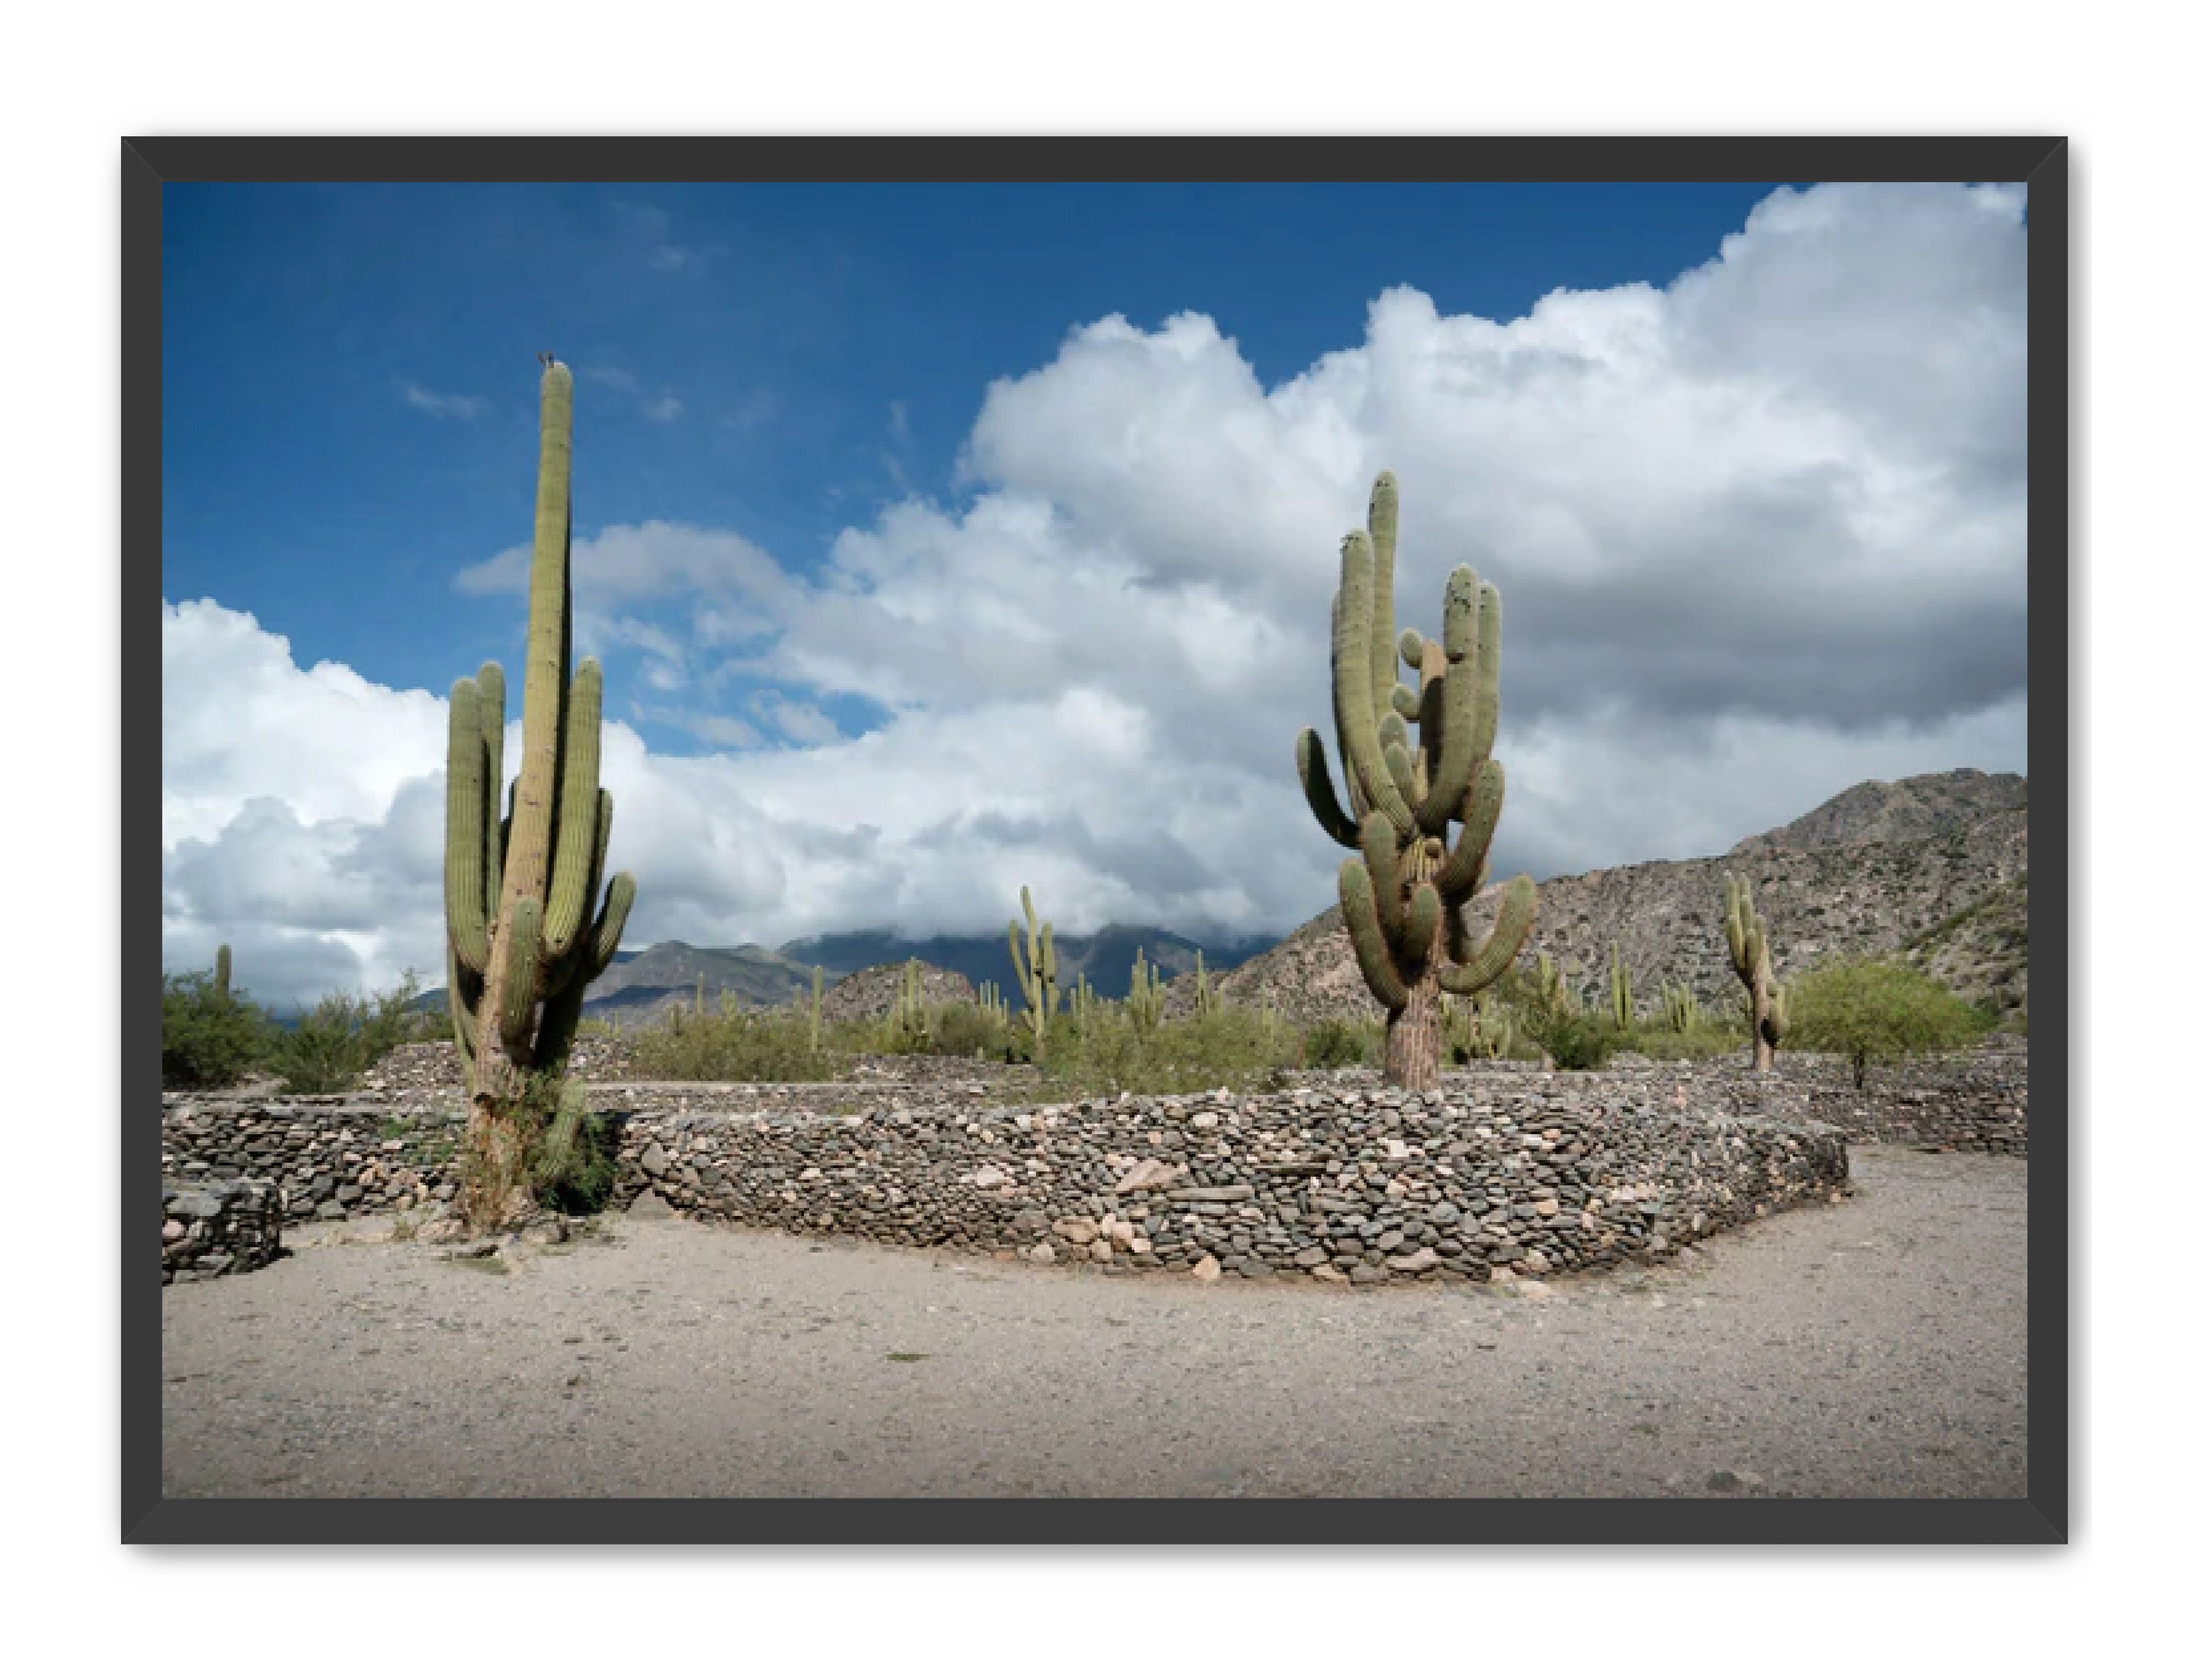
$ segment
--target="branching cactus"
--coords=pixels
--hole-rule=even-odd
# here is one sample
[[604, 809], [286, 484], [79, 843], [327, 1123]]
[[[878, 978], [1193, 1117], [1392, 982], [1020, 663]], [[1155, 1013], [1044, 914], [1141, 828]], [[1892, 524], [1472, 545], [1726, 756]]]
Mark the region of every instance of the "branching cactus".
[[1615, 1025], [1621, 1032], [1631, 1032], [1634, 1024], [1634, 1009], [1630, 972], [1622, 964], [1618, 947], [1615, 942], [1611, 953], [1609, 989], [1609, 1009]]
[[569, 571], [572, 378], [567, 367], [551, 363], [542, 378], [540, 457], [529, 605], [523, 757], [506, 817], [500, 812], [505, 693], [502, 670], [492, 662], [454, 686], [450, 698], [445, 869], [450, 1011], [471, 1098], [470, 1158], [458, 1213], [474, 1229], [495, 1229], [522, 1218], [530, 1203], [523, 1171], [529, 1125], [523, 1103], [527, 1075], [559, 1073], [575, 1037], [585, 989], [613, 960], [636, 892], [631, 875], [604, 874], [613, 802], [600, 783], [602, 668], [588, 659], [570, 673]]
[[[1502, 608], [1498, 593], [1464, 565], [1451, 574], [1445, 593], [1443, 641], [1394, 633], [1393, 595], [1398, 504], [1396, 478], [1386, 472], [1374, 484], [1367, 530], [1350, 533], [1342, 548], [1341, 582], [1332, 605], [1332, 696], [1342, 776], [1333, 783], [1321, 741], [1312, 728], [1299, 735], [1295, 758], [1309, 805], [1326, 834], [1359, 856], [1339, 868], [1339, 902], [1365, 981], [1387, 1013], [1385, 1078], [1403, 1089], [1431, 1088], [1438, 1072], [1443, 993], [1472, 997], [1492, 985], [1515, 958], [1534, 921], [1536, 888], [1524, 875], [1507, 884], [1493, 931], [1479, 941], [1469, 935], [1462, 912], [1486, 882], [1490, 850], [1505, 789], [1502, 769], [1490, 756], [1498, 716]], [[1420, 674], [1418, 687], [1400, 682], [1400, 662]]]
[[1128, 1015], [1135, 1029], [1143, 1033], [1152, 1033], [1159, 1026], [1163, 1010], [1164, 990], [1155, 965], [1145, 961], [1144, 949], [1136, 949], [1135, 959], [1130, 975], [1130, 986], [1127, 1002]]
[[1049, 923], [1037, 921], [1029, 887], [1021, 885], [1021, 902], [1027, 919], [1023, 928], [1014, 920], [1006, 935], [1018, 982], [1027, 1005], [1023, 1015], [1032, 1030], [1037, 1058], [1041, 1054], [1049, 1019], [1057, 1010], [1059, 1001], [1059, 976], [1052, 928]]
[[1767, 925], [1755, 907], [1751, 888], [1746, 878], [1728, 874], [1725, 927], [1733, 967], [1748, 993], [1753, 1043], [1753, 1068], [1759, 1072], [1772, 1071], [1776, 1049], [1787, 1028], [1785, 994], [1773, 972]]
[[1669, 981], [1660, 981], [1660, 1013], [1665, 1025], [1672, 1032], [1683, 1036], [1695, 1031], [1699, 1023], [1697, 1004], [1692, 987], [1684, 983], [1675, 988]]

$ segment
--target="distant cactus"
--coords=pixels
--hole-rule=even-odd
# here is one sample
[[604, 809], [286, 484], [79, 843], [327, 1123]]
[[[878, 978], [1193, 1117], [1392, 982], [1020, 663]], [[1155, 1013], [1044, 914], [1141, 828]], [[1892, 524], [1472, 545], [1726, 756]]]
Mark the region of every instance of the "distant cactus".
[[613, 801], [599, 783], [602, 674], [591, 659], [569, 671], [571, 373], [555, 363], [542, 375], [540, 455], [530, 588], [524, 693], [524, 750], [506, 820], [500, 812], [505, 693], [502, 670], [492, 662], [451, 688], [448, 759], [445, 889], [450, 1010], [471, 1100], [467, 1174], [458, 1210], [473, 1228], [493, 1229], [521, 1218], [531, 1202], [523, 1174], [531, 1121], [525, 1100], [527, 1075], [559, 1073], [576, 1034], [585, 988], [613, 960], [636, 891], [630, 874], [605, 875]]
[[230, 947], [224, 942], [218, 947], [213, 974], [214, 993], [223, 1004], [229, 1002], [231, 996], [232, 961]]
[[1787, 1028], [1785, 991], [1777, 983], [1773, 971], [1767, 925], [1755, 906], [1751, 887], [1745, 877], [1728, 874], [1725, 928], [1733, 968], [1748, 993], [1748, 1012], [1752, 1035], [1754, 1070], [1762, 1073], [1772, 1071], [1776, 1049]]
[[809, 1049], [817, 1054], [821, 1049], [823, 1036], [823, 970], [817, 964], [812, 969], [809, 1012]]
[[1455, 1061], [1463, 1065], [1475, 1061], [1503, 1059], [1509, 1054], [1513, 1032], [1510, 1018], [1485, 997], [1447, 997], [1442, 999], [1445, 1041]]
[[934, 1015], [925, 999], [919, 959], [908, 959], [902, 971], [886, 1028], [888, 1048], [897, 1053], [925, 1053], [932, 1049], [935, 1038]]
[[[1332, 840], [1362, 856], [1345, 860], [1339, 872], [1339, 902], [1364, 979], [1387, 1013], [1385, 1078], [1405, 1089], [1433, 1087], [1440, 1059], [1441, 994], [1476, 995], [1498, 980], [1525, 941], [1535, 915], [1536, 888], [1524, 875], [1508, 883], [1493, 931], [1479, 942], [1469, 936], [1462, 911], [1486, 882], [1489, 852], [1504, 793], [1503, 770], [1491, 756], [1498, 713], [1502, 612], [1499, 593], [1464, 565], [1451, 574], [1445, 592], [1443, 642], [1394, 633], [1393, 597], [1398, 509], [1397, 480], [1387, 472], [1375, 481], [1366, 533], [1355, 529], [1343, 542], [1341, 580], [1332, 608], [1332, 691], [1342, 781], [1350, 808], [1341, 806], [1321, 740], [1312, 728], [1299, 735], [1295, 761], [1310, 808]], [[1400, 661], [1420, 674], [1417, 689], [1399, 682]], [[1462, 830], [1447, 847], [1447, 828], [1456, 820]], [[1410, 744], [1408, 726], [1418, 728], [1419, 746]]]
[[1621, 1032], [1632, 1032], [1635, 1018], [1630, 974], [1621, 963], [1618, 947], [1615, 942], [1611, 954], [1609, 993], [1609, 1007], [1614, 1023]]
[[1070, 1010], [1074, 1015], [1084, 1018], [1094, 1011], [1098, 1000], [1093, 987], [1083, 971], [1075, 981], [1070, 993]]
[[1130, 978], [1130, 988], [1127, 1004], [1128, 1017], [1135, 1029], [1144, 1033], [1154, 1032], [1161, 1021], [1163, 1004], [1163, 990], [1155, 965], [1145, 961], [1143, 951], [1137, 951]]
[[1024, 1016], [1032, 1032], [1037, 1058], [1044, 1044], [1049, 1021], [1058, 1006], [1058, 975], [1052, 926], [1036, 919], [1029, 887], [1021, 885], [1021, 903], [1027, 919], [1024, 927], [1011, 922], [1006, 936], [1019, 986], [1027, 1003]]
[[1683, 983], [1676, 988], [1667, 981], [1660, 981], [1660, 1011], [1666, 1026], [1675, 1033], [1684, 1036], [1695, 1031], [1699, 1023], [1697, 1003], [1692, 987]]
[[1217, 1014], [1219, 998], [1208, 976], [1203, 953], [1196, 949], [1194, 1008], [1196, 1019], [1206, 1021]]

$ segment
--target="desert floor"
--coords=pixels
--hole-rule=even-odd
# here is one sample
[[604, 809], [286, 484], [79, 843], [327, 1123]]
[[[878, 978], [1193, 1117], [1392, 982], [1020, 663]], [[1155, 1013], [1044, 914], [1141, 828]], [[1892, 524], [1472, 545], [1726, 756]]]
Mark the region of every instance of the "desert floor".
[[2026, 1474], [2025, 1162], [1867, 1146], [1852, 1151], [1855, 1197], [1798, 1209], [1700, 1244], [1674, 1264], [1553, 1284], [1346, 1287], [1079, 1274], [960, 1254], [832, 1243], [662, 1217], [610, 1216], [599, 1238], [515, 1249], [513, 1260], [461, 1261], [361, 1225], [298, 1227], [292, 1256], [261, 1272], [165, 1290], [163, 1487], [167, 1496], [2022, 1496]]

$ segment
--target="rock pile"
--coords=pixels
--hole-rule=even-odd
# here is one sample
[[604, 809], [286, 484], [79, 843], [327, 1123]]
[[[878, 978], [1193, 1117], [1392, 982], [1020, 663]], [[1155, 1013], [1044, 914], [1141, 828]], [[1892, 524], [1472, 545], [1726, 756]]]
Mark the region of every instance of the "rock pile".
[[264, 1179], [239, 1179], [163, 1185], [162, 1284], [212, 1277], [253, 1270], [269, 1264], [280, 1254], [281, 1228], [280, 1198], [277, 1187]]
[[[830, 1023], [878, 1020], [888, 1016], [896, 1007], [905, 971], [902, 963], [874, 965], [853, 973], [824, 990], [821, 1003], [823, 1019]], [[919, 974], [921, 997], [925, 1006], [936, 1010], [953, 1004], [972, 1004], [977, 1000], [973, 984], [960, 972], [921, 964]]]

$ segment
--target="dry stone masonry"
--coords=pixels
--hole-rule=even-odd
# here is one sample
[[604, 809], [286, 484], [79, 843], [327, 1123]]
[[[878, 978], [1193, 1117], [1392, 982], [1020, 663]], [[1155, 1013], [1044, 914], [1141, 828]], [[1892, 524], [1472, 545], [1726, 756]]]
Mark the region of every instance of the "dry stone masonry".
[[[1846, 1194], [1847, 1142], [1878, 1141], [2022, 1155], [2028, 1141], [2026, 1045], [2002, 1038], [1976, 1052], [1883, 1070], [1858, 1094], [1832, 1060], [1790, 1055], [1769, 1078], [1748, 1073], [1739, 1055], [1695, 1065], [1619, 1065], [1593, 1074], [1492, 1066], [1447, 1073], [1434, 1093], [1391, 1091], [1367, 1070], [1304, 1075], [1278, 1094], [1119, 1098], [1038, 1106], [1010, 1089], [1024, 1071], [932, 1058], [879, 1058], [859, 1065], [856, 1083], [831, 1087], [596, 1084], [591, 1094], [618, 1140], [617, 1206], [648, 1191], [692, 1216], [902, 1245], [1012, 1252], [1029, 1261], [1235, 1276], [1304, 1276], [1355, 1282], [1541, 1276], [1662, 1256], [1699, 1236], [1793, 1203]], [[163, 1172], [168, 1188], [168, 1276], [218, 1275], [271, 1258], [281, 1222], [391, 1212], [433, 1218], [453, 1196], [461, 1123], [455, 1094], [402, 1080], [404, 1094], [324, 1098], [169, 1095], [163, 1117]], [[174, 1213], [182, 1194], [221, 1202], [222, 1213]], [[232, 1188], [238, 1179], [264, 1187], [254, 1205]], [[272, 1237], [246, 1242], [254, 1216]]]
[[270, 1263], [280, 1253], [280, 1197], [277, 1188], [269, 1181], [241, 1179], [166, 1187], [163, 1193], [162, 1283], [199, 1280], [256, 1269]]

